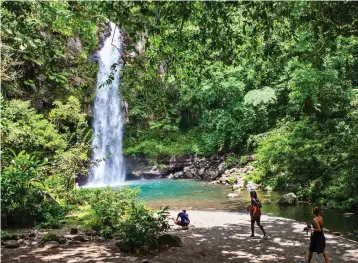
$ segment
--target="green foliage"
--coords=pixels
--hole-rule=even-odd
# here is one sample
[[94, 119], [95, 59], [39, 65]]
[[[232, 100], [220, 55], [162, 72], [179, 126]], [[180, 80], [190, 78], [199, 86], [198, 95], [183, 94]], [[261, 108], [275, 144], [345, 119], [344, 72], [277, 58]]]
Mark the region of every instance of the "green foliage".
[[13, 159], [3, 168], [1, 178], [2, 195], [1, 206], [1, 212], [4, 225], [11, 224], [32, 224], [38, 221], [54, 221], [53, 218], [64, 216], [64, 213], [60, 213], [62, 209], [51, 197], [46, 195], [44, 183], [44, 179], [46, 176], [44, 168], [46, 164], [38, 160], [35, 156], [27, 154], [23, 151], [17, 155], [13, 153]]
[[149, 247], [157, 244], [157, 240], [158, 236], [170, 228], [168, 221], [169, 216], [168, 207], [161, 210], [154, 214], [154, 212], [149, 210], [142, 204], [132, 203], [127, 207], [125, 216], [121, 225], [119, 229], [119, 233], [122, 239], [122, 242], [129, 245], [132, 249], [137, 248], [144, 246], [148, 246]]
[[229, 169], [233, 167], [237, 164], [237, 160], [238, 161], [236, 156], [235, 155], [231, 155], [225, 158], [225, 164], [227, 169]]
[[30, 107], [30, 101], [12, 100], [3, 104], [1, 120], [2, 138], [2, 145], [3, 149], [10, 148], [17, 152], [24, 150], [35, 154], [43, 158], [55, 154], [55, 152], [66, 147], [67, 143], [63, 136], [56, 130], [55, 126], [48, 122], [42, 114], [37, 114], [35, 110]]
[[235, 176], [231, 176], [228, 178], [228, 182], [230, 185], [234, 185], [236, 183], [237, 179], [237, 177]]
[[239, 162], [239, 164], [243, 166], [244, 165], [248, 163], [248, 159], [247, 156], [241, 156]]
[[201, 128], [201, 135], [203, 142], [203, 152], [209, 153], [213, 153], [217, 151], [230, 151], [241, 152], [248, 134], [261, 132], [268, 124], [266, 119], [267, 113], [263, 108], [255, 109], [251, 106], [244, 105], [244, 96], [247, 88], [244, 81], [245, 77], [245, 71], [240, 67], [226, 67], [220, 64], [216, 64], [205, 69], [207, 76], [201, 80], [201, 83], [196, 87], [187, 87], [196, 92], [184, 90], [183, 105], [192, 105], [199, 110], [201, 117], [199, 124]]
[[169, 166], [166, 164], [162, 164], [160, 163], [156, 166], [160, 169], [165, 169]]
[[[79, 204], [71, 210], [68, 214], [64, 220], [65, 223], [74, 227], [78, 227], [79, 223], [81, 225], [81, 229], [84, 230], [88, 230], [92, 229], [95, 224], [93, 218], [90, 205], [86, 204], [83, 205]], [[81, 201], [86, 200], [89, 202], [88, 199], [83, 198]], [[86, 193], [83, 197], [87, 197]]]
[[302, 65], [294, 61], [292, 62], [295, 68], [292, 73], [292, 78], [288, 84], [291, 91], [290, 96], [290, 100], [293, 110], [302, 112], [307, 115], [312, 115], [314, 114], [321, 118], [326, 118], [331, 117], [342, 116], [346, 114], [351, 100], [352, 89], [350, 81], [346, 80], [344, 75], [340, 74], [335, 61], [335, 54], [331, 54], [326, 57], [327, 61], [323, 69], [314, 69], [311, 65]]
[[[23, 150], [33, 153], [42, 158], [47, 158], [51, 160], [51, 166], [50, 171], [54, 176], [50, 179], [46, 179], [47, 190], [56, 196], [56, 198], [66, 198], [74, 186], [76, 177], [80, 174], [85, 177], [88, 172], [88, 168], [91, 164], [89, 160], [91, 137], [91, 131], [88, 126], [85, 114], [81, 113], [79, 102], [76, 98], [70, 97], [67, 104], [56, 102], [55, 107], [48, 115], [49, 119], [45, 118], [42, 114], [37, 114], [34, 109], [30, 107], [29, 101], [12, 100], [4, 103], [2, 114], [1, 125], [3, 134], [2, 139], [4, 149], [10, 148], [17, 152]], [[6, 150], [3, 155], [5, 161], [10, 158]]]
[[1, 230], [1, 241], [10, 240], [18, 240], [20, 237], [20, 233], [15, 231], [16, 232], [10, 231], [12, 232], [8, 231], [5, 231]]
[[87, 142], [91, 139], [90, 130], [86, 119], [87, 115], [81, 112], [81, 107], [79, 99], [73, 96], [70, 96], [66, 104], [64, 104], [60, 101], [55, 101], [54, 104], [55, 107], [49, 112], [48, 117], [51, 123], [55, 124], [56, 128], [67, 137], [66, 140], [73, 143], [76, 142]]
[[[333, 206], [357, 210], [357, 135], [357, 97], [358, 45], [356, 23], [358, 8], [354, 2], [160, 2], [99, 1], [95, 2], [20, 2], [2, 1], [1, 51], [2, 106], [1, 130], [5, 179], [19, 172], [11, 162], [10, 148], [17, 152], [24, 151], [41, 159], [48, 158], [47, 172], [41, 171], [31, 177], [41, 177], [41, 184], [23, 180], [16, 187], [20, 197], [32, 204], [32, 211], [42, 211], [42, 199], [36, 194], [37, 189], [45, 190], [56, 199], [73, 204], [80, 202], [73, 189], [77, 176], [87, 176], [90, 165], [90, 127], [87, 123], [93, 103], [97, 65], [88, 61], [89, 55], [98, 48], [97, 28], [103, 29], [106, 18], [121, 26], [126, 33], [126, 51], [121, 58], [125, 65], [121, 73], [121, 94], [129, 106], [129, 122], [125, 127], [124, 152], [129, 155], [146, 155], [153, 158], [191, 154], [203, 155], [232, 153], [239, 154], [254, 150], [258, 157], [257, 170], [249, 175], [256, 181], [261, 180], [279, 187], [298, 191], [300, 198], [309, 198]], [[111, 212], [100, 219], [101, 207], [95, 207], [97, 224], [105, 225], [102, 230], [109, 233], [118, 223]], [[6, 195], [14, 195], [14, 207], [22, 207], [9, 183]], [[121, 206], [109, 197], [107, 201], [117, 208]], [[5, 208], [10, 209], [12, 204], [7, 198]]]
[[[73, 95], [81, 97], [83, 102], [90, 102], [93, 97], [95, 73], [96, 68], [94, 64], [88, 63], [87, 58], [92, 50], [96, 48], [98, 41], [96, 34], [96, 22], [104, 19], [100, 16], [93, 16], [92, 5], [82, 5], [77, 3], [61, 2], [31, 2], [1, 2], [2, 16], [1, 25], [2, 51], [1, 57], [3, 62], [1, 71], [2, 85], [2, 93], [7, 98], [16, 98], [20, 97], [29, 99], [39, 109], [45, 109], [51, 105], [53, 101]], [[80, 39], [80, 48], [73, 47], [76, 39]]]
[[92, 163], [90, 161], [90, 143], [86, 142], [87, 143], [78, 143], [74, 144], [71, 148], [66, 151], [62, 151], [58, 152], [54, 158], [54, 163], [53, 161], [54, 168], [59, 175], [59, 184], [63, 187], [58, 189], [57, 194], [65, 199], [68, 193], [69, 195], [71, 190], [73, 190], [77, 176], [80, 175], [84, 177], [87, 176], [89, 171], [88, 168]]
[[273, 103], [275, 102], [277, 98], [276, 97], [275, 92], [272, 88], [268, 87], [264, 87], [263, 89], [257, 90], [252, 90], [247, 93], [244, 98], [244, 103], [247, 104], [252, 104], [253, 106], [257, 106], [261, 104], [268, 104]]
[[56, 241], [60, 243], [63, 243], [59, 235], [55, 233], [49, 232], [45, 234], [42, 239], [43, 242], [54, 241]]
[[125, 138], [124, 145], [124, 153], [127, 155], [145, 155], [152, 158], [166, 156], [178, 156], [188, 154], [207, 154], [202, 151], [202, 141], [196, 137], [194, 130], [190, 132], [186, 133], [171, 132], [166, 134], [166, 136], [161, 136], [159, 137], [153, 134], [149, 134], [145, 133], [143, 137], [135, 138], [129, 136]]
[[47, 203], [47, 204], [43, 209], [42, 213], [44, 218], [43, 221], [36, 227], [43, 229], [59, 229], [65, 217], [69, 211], [69, 207], [65, 206], [61, 206], [58, 204], [54, 202], [50, 203]]
[[[254, 182], [255, 183], [261, 183], [263, 181], [263, 177], [265, 179], [264, 175], [262, 171], [257, 169], [251, 172], [246, 176], [244, 180], [245, 184], [246, 184], [250, 181]], [[264, 180], [265, 184], [268, 185], [272, 186], [272, 185], [276, 186], [273, 182], [272, 180]]]
[[169, 229], [167, 208], [159, 211], [155, 214], [144, 205], [136, 200], [136, 197], [139, 191], [138, 189], [131, 189], [126, 187], [122, 187], [116, 190], [109, 188], [92, 190], [92, 195], [89, 202], [91, 207], [91, 211], [93, 220], [93, 227], [99, 231], [100, 235], [106, 238], [110, 238], [115, 233], [119, 234], [124, 242], [133, 248], [137, 248], [154, 244], [160, 233], [161, 233]]
[[43, 203], [41, 193], [42, 186], [41, 183], [42, 168], [44, 164], [42, 163], [33, 156], [20, 152], [18, 155], [14, 154], [13, 159], [10, 164], [5, 167], [2, 171], [1, 179], [2, 193], [2, 201], [1, 205], [2, 215], [5, 219], [12, 217], [30, 216], [35, 218], [40, 217], [41, 209], [42, 208], [37, 205]]
[[[132, 121], [129, 125], [131, 132], [125, 137], [152, 138], [150, 155], [162, 155], [161, 148], [155, 148], [154, 141], [158, 143], [169, 134], [165, 131], [178, 129], [182, 133], [194, 130], [200, 153], [211, 154], [218, 152], [244, 152], [248, 138], [252, 135], [264, 133], [276, 126], [277, 122], [286, 117], [300, 118], [303, 114], [320, 118], [330, 118], [344, 115], [351, 100], [351, 83], [356, 83], [357, 62], [353, 54], [357, 49], [357, 40], [354, 28], [357, 9], [353, 4], [300, 2], [294, 3], [219, 3], [155, 3], [118, 3], [104, 4], [105, 10], [115, 10], [115, 19], [121, 24], [126, 25], [128, 30], [137, 40], [141, 39], [145, 44], [143, 52], [136, 50], [138, 56], [130, 59], [130, 64], [124, 68], [124, 75], [127, 80], [122, 86], [124, 96], [131, 106], [128, 112]], [[333, 15], [336, 22], [331, 23], [328, 14]], [[134, 153], [142, 151], [131, 147], [130, 152]], [[138, 28], [145, 28], [145, 32], [138, 33]], [[150, 135], [154, 132], [162, 138]], [[223, 46], [231, 47], [224, 50]]]
[[85, 205], [89, 203], [91, 198], [92, 198], [93, 192], [91, 189], [84, 188], [80, 188], [69, 192], [69, 193], [66, 200], [68, 205]]
[[115, 190], [112, 188], [108, 187], [104, 189], [98, 189], [94, 190], [93, 195], [90, 201], [92, 211], [95, 222], [95, 226], [96, 230], [108, 232], [107, 228], [111, 228], [113, 230], [118, 229], [122, 214], [124, 214], [126, 206], [127, 206], [134, 202], [138, 192], [138, 190], [133, 190], [125, 187]]
[[[275, 181], [277, 187], [283, 187], [292, 190], [297, 190], [300, 198], [304, 199], [309, 198], [315, 201], [325, 203], [332, 207], [339, 207], [347, 209], [356, 209], [357, 203], [354, 192], [357, 186], [356, 170], [357, 166], [352, 160], [356, 158], [356, 152], [350, 147], [355, 147], [356, 143], [352, 136], [356, 129], [357, 125], [356, 119], [348, 125], [343, 122], [339, 122], [332, 120], [323, 123], [319, 123], [309, 118], [302, 119], [302, 121], [287, 125], [286, 132], [273, 134], [261, 142], [257, 155], [256, 154], [262, 170], [261, 179], [266, 180], [279, 176]], [[349, 141], [350, 145], [344, 144]]]

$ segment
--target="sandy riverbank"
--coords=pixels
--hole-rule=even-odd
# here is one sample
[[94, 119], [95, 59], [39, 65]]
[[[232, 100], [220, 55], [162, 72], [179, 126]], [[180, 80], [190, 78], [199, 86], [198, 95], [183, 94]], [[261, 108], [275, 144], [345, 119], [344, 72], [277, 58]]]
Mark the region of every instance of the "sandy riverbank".
[[[182, 238], [183, 247], [175, 248], [150, 256], [128, 256], [118, 251], [113, 242], [94, 243], [88, 242], [74, 246], [65, 245], [55, 249], [47, 249], [35, 247], [22, 247], [15, 249], [2, 249], [2, 262], [65, 262], [69, 263], [86, 262], [141, 262], [145, 258], [153, 262], [166, 262], [170, 263], [181, 262], [204, 262], [208, 263], [225, 262], [243, 262], [247, 263], [274, 262], [294, 263], [303, 260], [308, 250], [309, 238], [303, 230], [305, 224], [293, 220], [263, 215], [261, 220], [269, 236], [267, 240], [261, 240], [262, 233], [259, 228], [255, 226], [256, 238], [250, 238], [250, 222], [247, 214], [213, 211], [188, 211], [192, 224], [189, 230], [180, 230], [174, 225], [170, 232]], [[327, 249], [333, 263], [358, 262], [358, 243], [348, 239], [331, 235], [326, 233]], [[324, 262], [323, 257], [315, 254], [312, 263]], [[175, 217], [177, 212], [171, 211], [171, 216]]]

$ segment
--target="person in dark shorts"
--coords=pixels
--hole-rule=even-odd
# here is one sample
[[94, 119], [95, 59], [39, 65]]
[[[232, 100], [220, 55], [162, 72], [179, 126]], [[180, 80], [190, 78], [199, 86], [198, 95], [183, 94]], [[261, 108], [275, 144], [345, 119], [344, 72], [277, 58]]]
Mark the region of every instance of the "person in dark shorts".
[[254, 226], [255, 222], [256, 222], [258, 226], [259, 226], [263, 233], [264, 234], [263, 239], [265, 239], [268, 237], [263, 227], [260, 222], [261, 212], [261, 208], [262, 206], [260, 201], [257, 197], [257, 195], [256, 191], [252, 191], [254, 190], [250, 191], [251, 203], [248, 208], [248, 212], [250, 212], [251, 222], [251, 231], [252, 233], [250, 237], [254, 237]]
[[[187, 213], [186, 214], [186, 210], [181, 211], [183, 212], [179, 212], [175, 221], [175, 224], [179, 225], [183, 227], [188, 227], [188, 226], [190, 223], [189, 217]], [[179, 219], [180, 217], [180, 221]]]
[[324, 251], [325, 249], [326, 244], [325, 239], [323, 228], [323, 219], [321, 215], [318, 207], [314, 207], [312, 211], [315, 217], [314, 216], [313, 223], [313, 232], [311, 235], [311, 239], [310, 243], [308, 256], [307, 263], [310, 263], [314, 252], [318, 252], [316, 253], [319, 254], [323, 253], [324, 258], [326, 263], [329, 263], [329, 258], [327, 252]]

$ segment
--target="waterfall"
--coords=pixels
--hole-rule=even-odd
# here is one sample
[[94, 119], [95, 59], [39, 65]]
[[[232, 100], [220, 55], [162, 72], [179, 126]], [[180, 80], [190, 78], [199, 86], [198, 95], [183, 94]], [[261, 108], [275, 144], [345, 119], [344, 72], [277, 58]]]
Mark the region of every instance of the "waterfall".
[[[120, 29], [110, 22], [111, 35], [105, 39], [103, 47], [98, 53], [98, 57], [99, 69], [97, 77], [97, 87], [94, 108], [93, 135], [94, 137], [92, 145], [93, 149], [93, 161], [103, 159], [105, 160], [98, 162], [98, 166], [92, 168], [87, 185], [91, 187], [111, 186], [120, 184], [125, 181], [125, 173], [122, 149], [123, 121], [122, 123], [120, 94], [119, 89], [120, 79], [119, 75], [121, 64], [119, 63], [122, 49], [122, 35]], [[111, 83], [106, 83], [110, 79], [112, 79]]]

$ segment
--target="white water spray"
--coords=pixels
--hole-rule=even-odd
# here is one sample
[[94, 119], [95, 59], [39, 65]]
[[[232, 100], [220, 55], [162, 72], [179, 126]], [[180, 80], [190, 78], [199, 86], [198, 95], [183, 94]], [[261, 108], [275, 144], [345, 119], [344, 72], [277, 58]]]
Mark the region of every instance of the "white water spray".
[[[94, 112], [93, 131], [94, 139], [92, 144], [93, 150], [93, 160], [97, 160], [105, 158], [105, 160], [100, 162], [98, 166], [91, 169], [91, 173], [88, 182], [87, 186], [94, 187], [110, 186], [122, 184], [125, 180], [125, 173], [122, 149], [122, 145], [123, 125], [121, 111], [121, 104], [119, 88], [120, 80], [119, 74], [121, 66], [119, 63], [122, 49], [122, 35], [118, 27], [110, 22], [111, 31], [111, 35], [106, 39], [102, 48], [98, 53], [99, 59], [98, 58], [99, 68], [97, 79], [97, 88], [94, 106]], [[105, 84], [111, 78], [111, 83]], [[116, 64], [115, 71], [112, 66]]]

